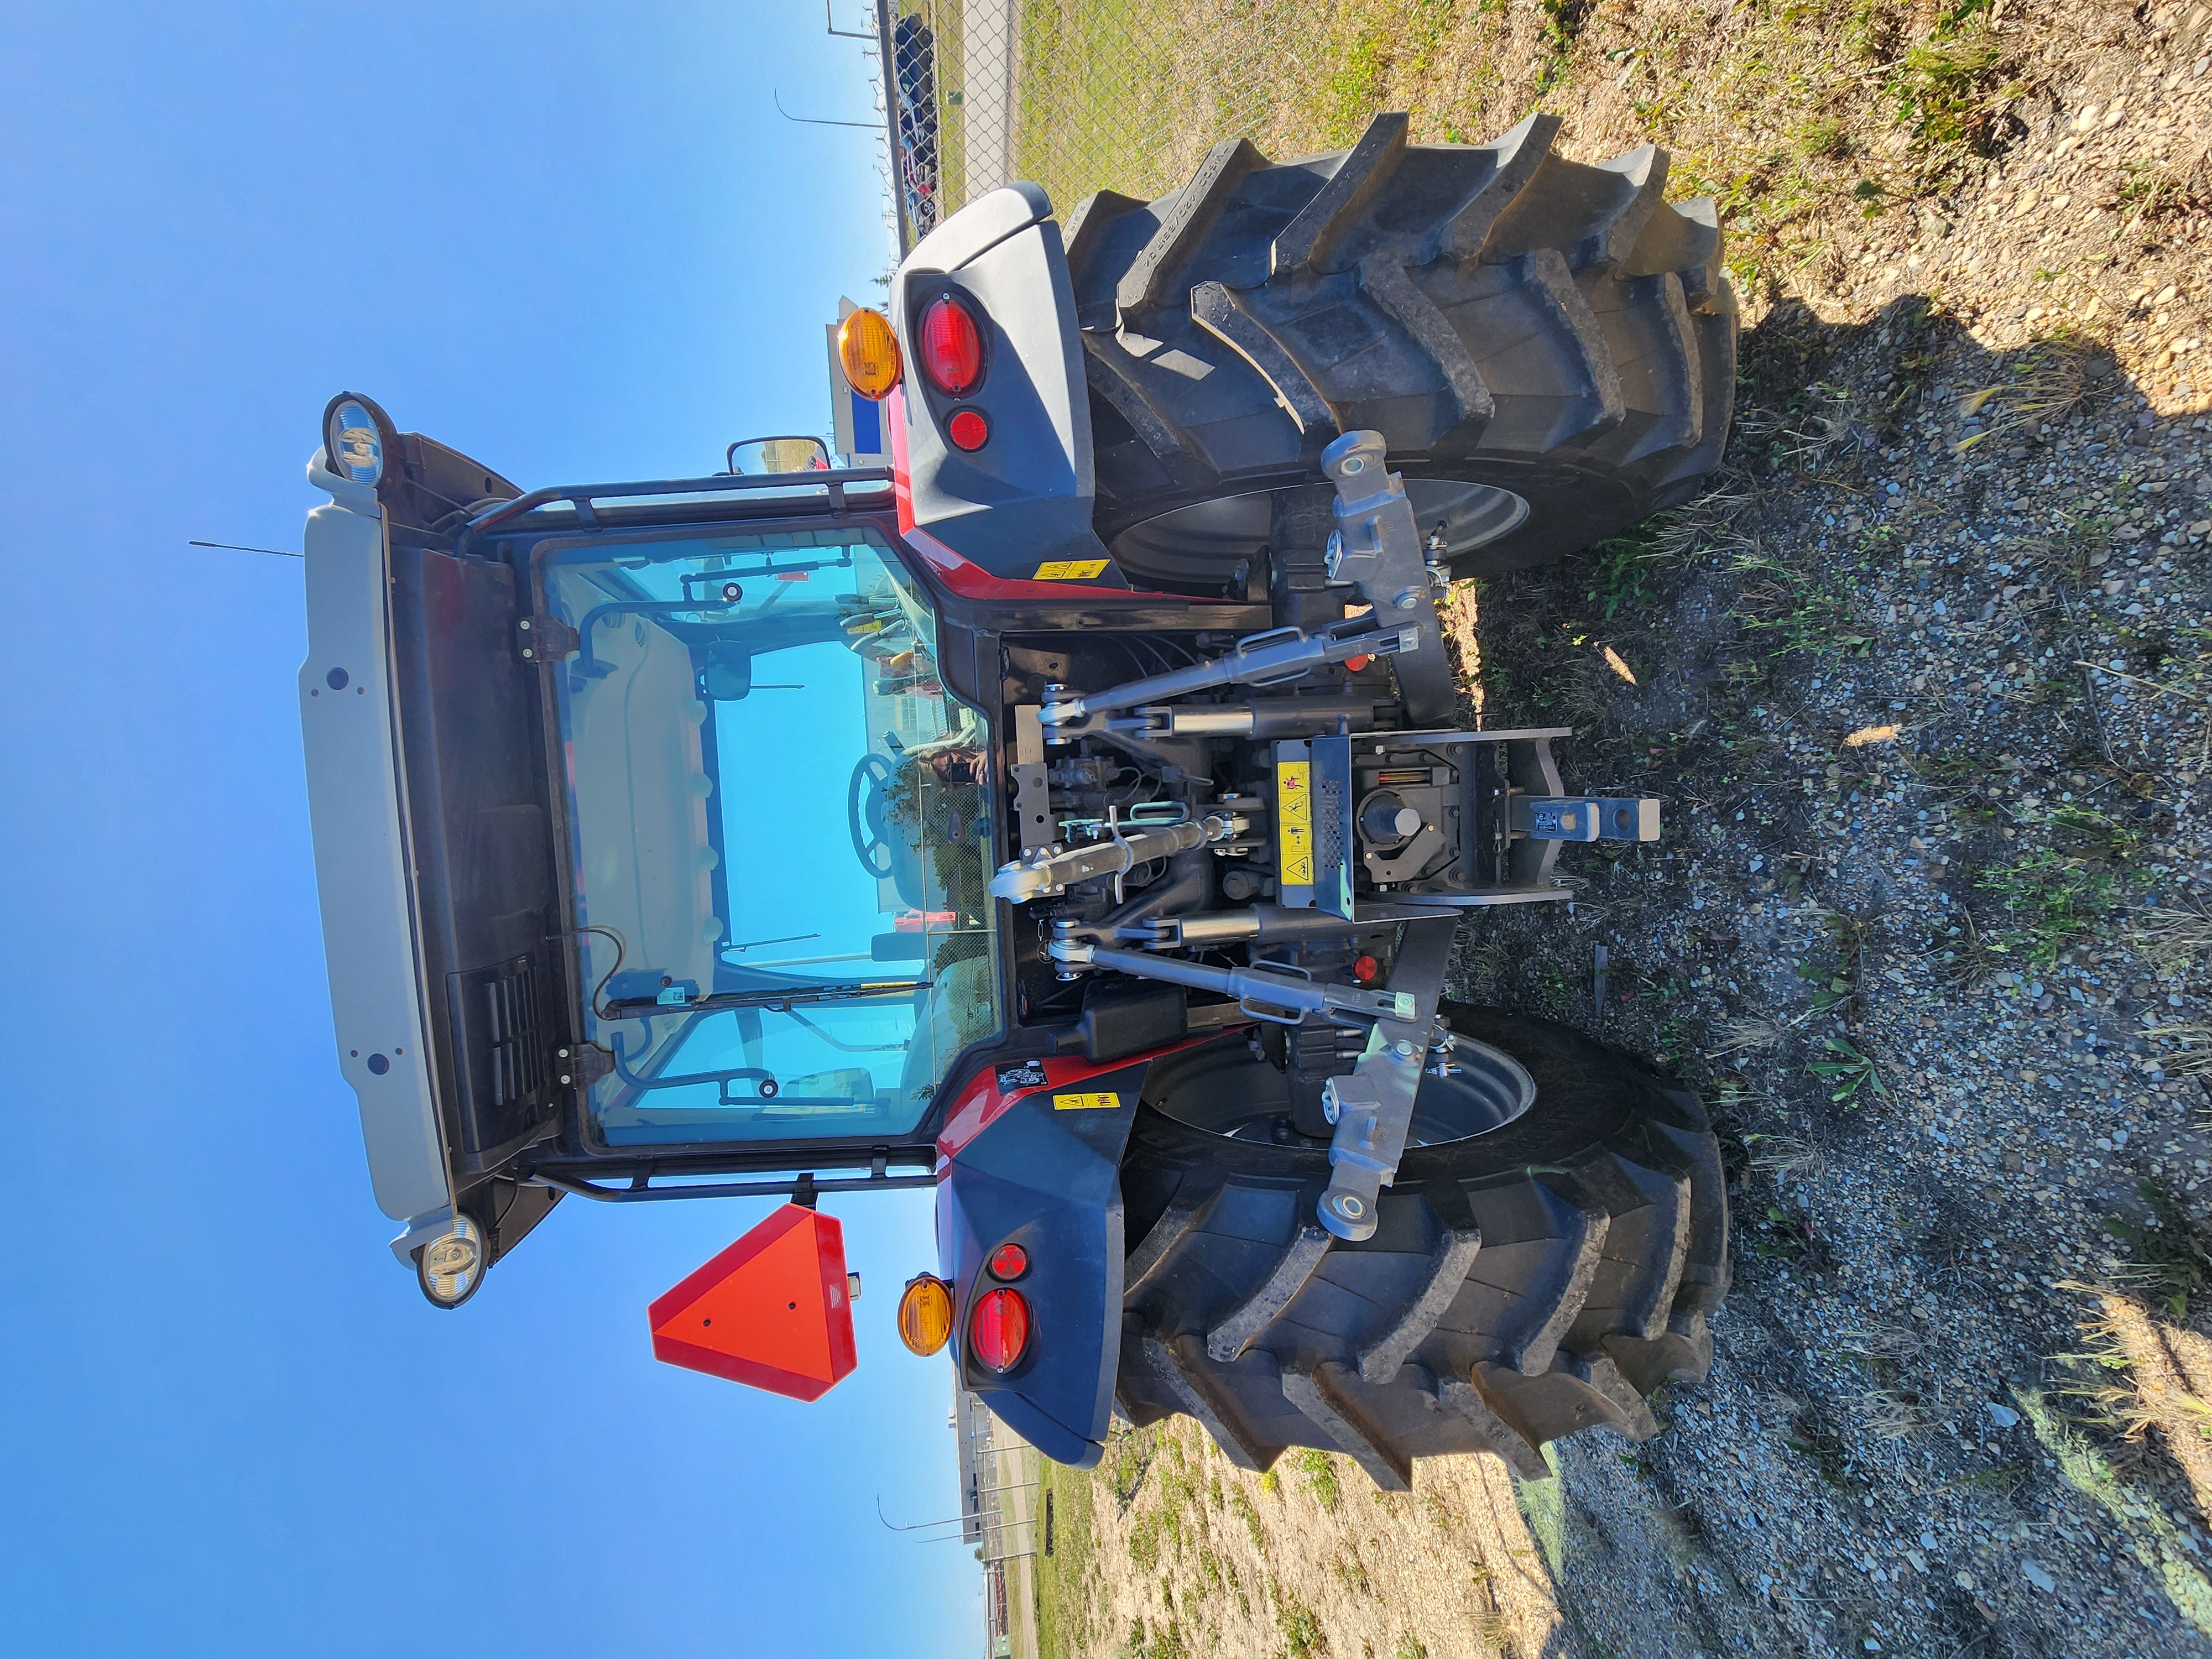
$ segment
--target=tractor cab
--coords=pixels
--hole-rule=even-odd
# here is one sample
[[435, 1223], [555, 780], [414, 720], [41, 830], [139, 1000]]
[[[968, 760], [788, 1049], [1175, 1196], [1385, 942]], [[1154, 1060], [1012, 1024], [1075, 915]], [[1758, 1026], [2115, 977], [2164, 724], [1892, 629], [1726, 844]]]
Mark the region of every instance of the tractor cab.
[[[341, 1061], [358, 1093], [378, 1194], [433, 1302], [454, 1306], [564, 1192], [629, 1199], [713, 1176], [853, 1169], [878, 1185], [931, 1162], [931, 1103], [960, 1055], [1003, 1030], [984, 714], [946, 682], [936, 599], [901, 550], [885, 475], [828, 469], [818, 442], [781, 438], [731, 447], [731, 471], [711, 478], [521, 494], [472, 461], [392, 426], [366, 398], [336, 399], [328, 446], [310, 475], [333, 495], [307, 528], [311, 648], [301, 691]], [[723, 1182], [712, 1190], [781, 1190], [788, 1182]]]

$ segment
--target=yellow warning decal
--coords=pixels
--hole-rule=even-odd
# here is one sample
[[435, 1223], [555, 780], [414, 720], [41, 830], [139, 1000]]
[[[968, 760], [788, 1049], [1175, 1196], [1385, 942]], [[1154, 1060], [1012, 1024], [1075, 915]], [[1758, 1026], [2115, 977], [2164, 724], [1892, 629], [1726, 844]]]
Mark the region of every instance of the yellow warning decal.
[[1054, 1110], [1103, 1109], [1119, 1109], [1121, 1104], [1117, 1092], [1056, 1093], [1054, 1097]]
[[1277, 782], [1280, 883], [1285, 886], [1311, 886], [1313, 881], [1310, 780], [1310, 763], [1285, 761], [1277, 768]]
[[1034, 580], [1084, 580], [1097, 578], [1104, 573], [1109, 561], [1103, 559], [1046, 562], [1038, 565]]

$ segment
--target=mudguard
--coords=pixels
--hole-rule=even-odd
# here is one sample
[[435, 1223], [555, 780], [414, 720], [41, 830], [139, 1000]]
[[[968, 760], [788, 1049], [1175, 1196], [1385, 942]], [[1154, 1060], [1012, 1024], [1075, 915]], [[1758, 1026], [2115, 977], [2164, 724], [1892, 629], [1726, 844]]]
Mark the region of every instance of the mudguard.
[[[988, 1068], [963, 1091], [939, 1145], [955, 1147], [936, 1190], [940, 1270], [954, 1286], [957, 1371], [963, 1386], [986, 1398], [993, 1412], [1049, 1458], [1080, 1468], [1093, 1468], [1103, 1455], [1118, 1363], [1124, 1248], [1118, 1167], [1152, 1056], [1105, 1068], [1069, 1058], [1035, 1060]], [[996, 1284], [983, 1265], [991, 1254], [1010, 1241], [1028, 1252], [1030, 1269], [1016, 1284], [1031, 1309], [1031, 1335], [1022, 1359], [1003, 1376], [977, 1363], [967, 1339], [969, 1310], [976, 1297]]]
[[[890, 311], [908, 368], [893, 437], [910, 499], [912, 526], [999, 579], [1128, 586], [1091, 526], [1095, 487], [1089, 410], [1070, 276], [1050, 201], [1036, 185], [1020, 183], [994, 191], [951, 217], [917, 245], [894, 276]], [[964, 301], [983, 325], [985, 378], [971, 395], [957, 400], [937, 392], [920, 368], [915, 344], [921, 315], [932, 301], [948, 292]], [[959, 410], [974, 410], [989, 422], [989, 440], [973, 453], [952, 447], [944, 437], [944, 424]]]

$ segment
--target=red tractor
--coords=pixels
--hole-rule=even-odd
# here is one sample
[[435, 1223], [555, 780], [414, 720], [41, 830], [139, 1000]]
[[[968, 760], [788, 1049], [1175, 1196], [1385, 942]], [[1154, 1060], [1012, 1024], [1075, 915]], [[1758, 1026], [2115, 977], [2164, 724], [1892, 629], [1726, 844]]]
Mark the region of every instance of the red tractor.
[[[1542, 1442], [1589, 1425], [1647, 1431], [1646, 1389], [1709, 1364], [1708, 1316], [1727, 1285], [1727, 1212], [1717, 1145], [1696, 1101], [1572, 1030], [1446, 997], [1455, 932], [1471, 908], [1563, 899], [1554, 868], [1571, 843], [1656, 837], [1657, 802], [1570, 794], [1553, 757], [1564, 729], [1475, 730], [1464, 719], [1435, 603], [1448, 578], [1522, 567], [1592, 544], [1692, 493], [1722, 453], [1735, 380], [1736, 319], [1711, 204], [1665, 201], [1666, 155], [1650, 147], [1595, 167], [1559, 158], [1545, 115], [1486, 145], [1415, 145], [1387, 114], [1348, 152], [1274, 164], [1243, 142], [1217, 147], [1184, 189], [1151, 203], [1101, 191], [1060, 221], [1034, 185], [999, 189], [938, 225], [900, 265], [885, 313], [854, 313], [841, 337], [847, 378], [884, 404], [892, 468], [787, 470], [525, 490], [349, 393], [331, 402], [307, 539], [312, 649], [301, 681], [316, 847], [342, 1066], [359, 1097], [376, 1193], [432, 1301], [458, 1306], [563, 1196], [623, 1203], [934, 1185], [940, 1261], [901, 1306], [910, 1345], [953, 1342], [961, 1382], [1050, 1457], [1092, 1463], [1115, 1405], [1137, 1423], [1187, 1412], [1240, 1464], [1264, 1468], [1289, 1445], [1342, 1450], [1391, 1487], [1420, 1455], [1486, 1449], [1537, 1475]], [[811, 1282], [815, 1386], [850, 1364], [833, 1224], [784, 1212], [748, 1255]], [[781, 1306], [732, 1292], [710, 1337], [712, 1273], [655, 1312], [667, 1342], [741, 1352]]]

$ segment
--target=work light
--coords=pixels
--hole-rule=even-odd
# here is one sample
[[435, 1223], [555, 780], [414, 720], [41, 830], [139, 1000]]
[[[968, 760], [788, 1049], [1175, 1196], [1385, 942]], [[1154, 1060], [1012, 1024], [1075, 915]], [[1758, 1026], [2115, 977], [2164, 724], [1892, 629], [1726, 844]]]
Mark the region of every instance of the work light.
[[374, 487], [380, 483], [386, 459], [382, 425], [372, 404], [352, 394], [341, 394], [327, 407], [325, 424], [325, 450], [331, 469], [355, 483]]

